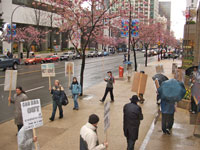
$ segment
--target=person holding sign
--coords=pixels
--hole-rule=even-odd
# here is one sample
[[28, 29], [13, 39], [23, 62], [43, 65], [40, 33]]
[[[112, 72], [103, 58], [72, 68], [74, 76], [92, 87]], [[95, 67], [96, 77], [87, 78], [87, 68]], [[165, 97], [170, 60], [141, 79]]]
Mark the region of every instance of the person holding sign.
[[18, 150], [35, 150], [35, 142], [37, 142], [37, 137], [35, 137], [33, 136], [33, 132], [32, 128], [31, 130], [25, 130], [25, 129], [23, 126], [18, 133], [18, 138], [17, 136], [18, 142]]
[[72, 90], [72, 95], [74, 102], [74, 106], [73, 110], [79, 110], [78, 99], [79, 94], [81, 94], [81, 86], [78, 82], [76, 77], [73, 77], [73, 81], [70, 87], [71, 92]]
[[113, 72], [109, 71], [106, 73], [108, 74], [108, 78], [105, 78], [104, 81], [108, 83], [107, 84], [104, 96], [103, 97], [103, 98], [99, 101], [103, 103], [105, 100], [107, 96], [108, 92], [110, 92], [111, 102], [114, 102], [113, 88], [113, 84], [115, 81], [113, 75], [112, 77], [112, 73]]
[[143, 120], [143, 116], [142, 112], [141, 107], [137, 105], [137, 102], [139, 102], [138, 96], [137, 95], [133, 95], [131, 99], [130, 98], [131, 103], [126, 104], [124, 107], [123, 112], [124, 112], [123, 125], [124, 134], [127, 139], [127, 145], [128, 143], [127, 150], [134, 150], [134, 146], [137, 139], [138, 139], [138, 135], [139, 131], [140, 121]]
[[59, 119], [62, 119], [63, 117], [62, 101], [62, 98], [64, 94], [64, 89], [60, 84], [59, 80], [55, 80], [55, 82], [53, 88], [51, 88], [49, 89], [51, 94], [52, 94], [53, 104], [53, 110], [52, 115], [49, 119], [50, 121], [54, 121], [55, 116], [57, 108], [58, 106], [59, 110]]
[[18, 131], [18, 133], [20, 129], [21, 129], [23, 125], [22, 113], [21, 108], [21, 104], [19, 104], [23, 101], [29, 100], [28, 99], [28, 98], [24, 91], [23, 91], [22, 87], [17, 87], [16, 90], [16, 94], [15, 94], [13, 99], [12, 100], [9, 96], [8, 101], [14, 104], [14, 110], [15, 124], [17, 125]]
[[106, 142], [103, 143], [105, 144], [99, 144], [97, 133], [97, 126], [99, 121], [99, 117], [95, 114], [93, 114], [89, 116], [89, 118], [88, 123], [81, 128], [80, 133], [80, 150], [103, 150], [107, 148], [108, 147], [108, 143]]

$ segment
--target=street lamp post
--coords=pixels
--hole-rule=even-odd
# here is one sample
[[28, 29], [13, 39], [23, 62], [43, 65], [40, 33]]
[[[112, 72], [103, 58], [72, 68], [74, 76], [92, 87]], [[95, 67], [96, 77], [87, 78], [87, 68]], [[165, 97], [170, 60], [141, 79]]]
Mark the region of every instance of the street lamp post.
[[16, 7], [13, 11], [11, 15], [11, 22], [10, 26], [11, 34], [11, 52], [13, 52], [13, 37], [12, 28], [13, 20], [13, 16], [16, 10], [21, 7], [26, 7], [24, 5], [20, 5]]

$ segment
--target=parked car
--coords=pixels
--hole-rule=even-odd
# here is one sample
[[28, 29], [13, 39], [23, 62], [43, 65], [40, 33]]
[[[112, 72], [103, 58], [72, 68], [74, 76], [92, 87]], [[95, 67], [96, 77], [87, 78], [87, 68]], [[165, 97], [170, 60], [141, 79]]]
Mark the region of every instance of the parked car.
[[25, 59], [24, 63], [25, 65], [32, 64], [43, 63], [44, 61], [42, 57], [40, 56], [30, 56], [30, 58]]
[[98, 51], [98, 57], [104, 56], [104, 51]]
[[91, 51], [88, 53], [88, 57], [97, 57], [98, 55], [97, 51]]
[[75, 59], [81, 59], [81, 58], [80, 54], [76, 53], [78, 54], [75, 54]]
[[[151, 55], [151, 51], [149, 50], [147, 50], [147, 56], [150, 57]], [[144, 57], [146, 57], [146, 53], [145, 51]]]
[[108, 51], [104, 51], [104, 56], [109, 56], [109, 52]]
[[0, 55], [0, 68], [4, 70], [5, 70], [10, 67], [11, 67], [15, 70], [19, 69], [18, 68], [19, 63], [20, 65], [20, 60], [15, 58], [9, 58], [8, 56], [4, 55]]
[[140, 51], [143, 53], [145, 53], [147, 51], [143, 49], [143, 50]]
[[43, 59], [45, 63], [46, 62], [52, 62], [59, 61], [59, 57], [56, 55], [49, 55], [47, 56]]
[[75, 59], [76, 57], [76, 53], [70, 52], [65, 52], [67, 53], [63, 53], [60, 57], [61, 62], [62, 60], [66, 60]]

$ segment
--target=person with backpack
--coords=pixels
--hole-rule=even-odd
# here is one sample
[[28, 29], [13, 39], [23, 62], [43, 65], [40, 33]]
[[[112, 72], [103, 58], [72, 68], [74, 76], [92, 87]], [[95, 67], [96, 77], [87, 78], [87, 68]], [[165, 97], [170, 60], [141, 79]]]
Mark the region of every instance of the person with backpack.
[[108, 92], [110, 92], [111, 102], [114, 102], [113, 87], [113, 85], [115, 81], [113, 75], [112, 77], [112, 73], [113, 72], [109, 71], [106, 73], [108, 74], [108, 78], [105, 78], [104, 81], [108, 83], [107, 84], [104, 96], [103, 97], [100, 101], [103, 103], [105, 100], [107, 96]]
[[72, 83], [70, 87], [71, 93], [72, 91], [72, 95], [74, 102], [74, 106], [73, 110], [79, 110], [78, 99], [78, 97], [81, 93], [81, 86], [78, 82], [76, 77], [73, 77], [73, 79]]
[[22, 86], [21, 88], [20, 86], [16, 88], [16, 94], [15, 94], [13, 99], [9, 98], [8, 97], [8, 101], [14, 104], [14, 112], [15, 124], [17, 125], [18, 131], [19, 133], [19, 131], [23, 126], [22, 110], [21, 109], [21, 102], [28, 100], [28, 98], [25, 92], [22, 88]]
[[53, 109], [51, 117], [49, 119], [50, 121], [54, 121], [55, 116], [57, 108], [58, 106], [59, 110], [59, 119], [62, 119], [63, 117], [62, 101], [64, 93], [64, 89], [60, 84], [59, 80], [55, 80], [55, 82], [53, 88], [51, 88], [49, 89], [51, 94], [52, 94], [53, 104]]

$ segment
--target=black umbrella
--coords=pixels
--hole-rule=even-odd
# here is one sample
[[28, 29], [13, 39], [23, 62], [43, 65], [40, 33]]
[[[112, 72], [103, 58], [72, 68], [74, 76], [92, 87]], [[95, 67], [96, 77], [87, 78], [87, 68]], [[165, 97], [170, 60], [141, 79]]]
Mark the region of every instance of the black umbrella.
[[194, 68], [198, 68], [198, 66], [191, 66], [193, 67], [188, 67], [190, 68], [186, 69], [185, 73], [187, 76], [191, 76], [193, 71], [194, 71]]
[[169, 80], [168, 77], [164, 76], [166, 75], [161, 74], [157, 74], [155, 75], [151, 78], [155, 81], [157, 78], [160, 86], [161, 86], [162, 82], [167, 81], [165, 80]]

